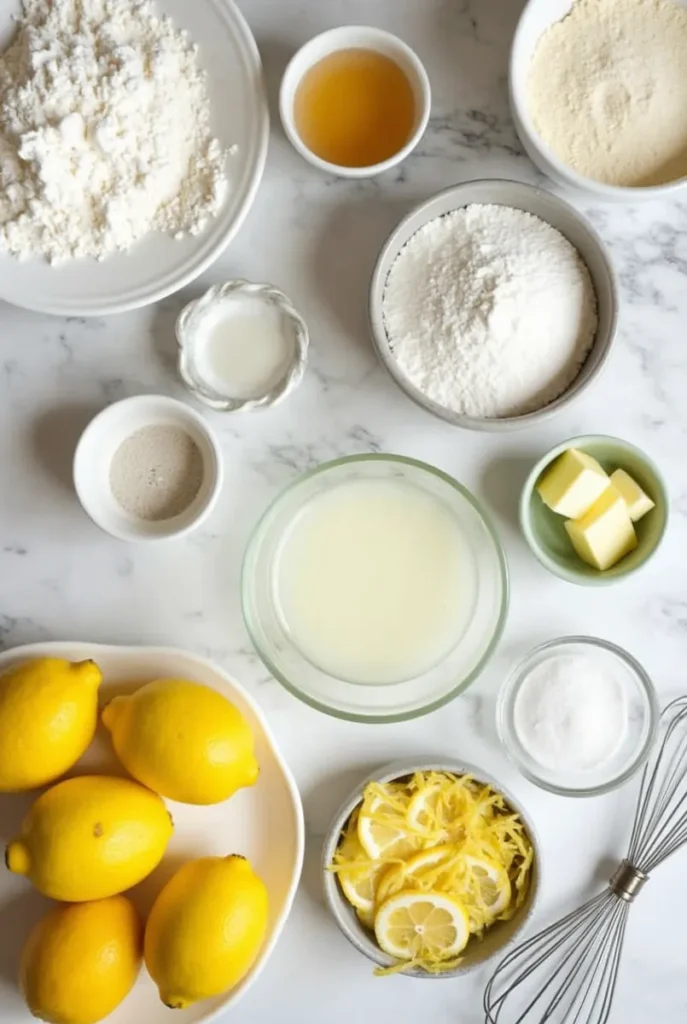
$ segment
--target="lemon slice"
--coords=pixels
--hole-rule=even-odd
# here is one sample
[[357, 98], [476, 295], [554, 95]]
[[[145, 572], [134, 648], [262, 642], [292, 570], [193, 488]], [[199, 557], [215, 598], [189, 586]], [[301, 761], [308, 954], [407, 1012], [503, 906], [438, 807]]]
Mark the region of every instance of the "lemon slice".
[[443, 891], [443, 866], [456, 856], [456, 849], [449, 845], [441, 845], [415, 853], [404, 863], [391, 865], [379, 877], [376, 895], [377, 901], [380, 905], [391, 896], [403, 889], [421, 888]]
[[409, 831], [406, 820], [405, 808], [401, 811], [396, 803], [387, 802], [384, 797], [378, 794], [372, 794], [365, 797], [358, 817], [358, 836], [363, 849], [371, 859], [376, 860], [384, 858], [405, 858], [417, 850], [421, 844], [421, 838]]
[[485, 858], [466, 855], [465, 862], [468, 869], [459, 891], [460, 898], [468, 910], [470, 921], [471, 932], [479, 931], [507, 909], [511, 901], [511, 884], [507, 873], [501, 865]]
[[459, 954], [464, 948], [470, 937], [469, 922], [465, 908], [458, 900], [443, 893], [410, 891], [405, 890], [389, 898], [378, 910], [375, 920], [375, 935], [380, 948], [389, 955], [400, 960], [436, 963]]
[[462, 794], [445, 781], [432, 783], [421, 789], [413, 796], [408, 807], [407, 816], [410, 827], [426, 834], [439, 842], [447, 840], [458, 841], [464, 837], [463, 814], [464, 813]]
[[363, 926], [370, 931], [374, 931], [375, 913], [373, 909], [369, 910], [365, 910], [358, 908], [356, 910], [356, 915]]
[[372, 862], [361, 868], [342, 868], [339, 872], [339, 881], [344, 894], [353, 907], [363, 912], [370, 913], [374, 911], [376, 898], [377, 880], [379, 876], [386, 868], [386, 864]]
[[365, 851], [358, 836], [358, 815], [356, 811], [351, 817], [342, 835], [335, 857], [335, 865], [342, 891], [353, 907], [367, 914], [372, 914], [375, 906], [377, 880], [387, 867], [385, 863], [371, 860]]

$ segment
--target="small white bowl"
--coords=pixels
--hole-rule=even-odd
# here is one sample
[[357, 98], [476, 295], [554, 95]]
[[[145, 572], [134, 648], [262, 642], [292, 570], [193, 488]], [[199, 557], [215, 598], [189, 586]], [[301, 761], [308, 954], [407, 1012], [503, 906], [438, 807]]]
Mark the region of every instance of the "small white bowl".
[[[529, 0], [522, 13], [514, 37], [510, 53], [509, 86], [511, 112], [517, 133], [526, 152], [535, 165], [558, 185], [586, 193], [607, 201], [629, 203], [666, 197], [686, 188], [687, 177], [660, 185], [640, 187], [616, 186], [596, 181], [578, 173], [567, 165], [548, 147], [535, 128], [529, 113], [527, 79], [530, 64], [540, 38], [551, 25], [562, 20], [571, 10], [574, 0]], [[683, 5], [687, 5], [687, 0], [677, 0]]]
[[[349, 178], [369, 178], [392, 168], [406, 158], [416, 146], [424, 133], [429, 119], [431, 107], [431, 88], [426, 70], [415, 52], [397, 36], [380, 29], [362, 26], [343, 26], [323, 33], [311, 39], [292, 58], [283, 75], [280, 92], [280, 114], [285, 133], [296, 150], [312, 165], [326, 172]], [[414, 129], [407, 143], [389, 159], [367, 167], [347, 167], [334, 164], [320, 158], [305, 145], [299, 134], [294, 118], [294, 102], [297, 89], [305, 74], [311, 67], [333, 52], [351, 48], [374, 50], [393, 60], [406, 75], [414, 93], [416, 112]]]
[[[124, 541], [158, 541], [184, 535], [201, 524], [214, 506], [222, 486], [223, 470], [221, 454], [215, 434], [201, 416], [183, 403], [165, 396], [143, 395], [123, 400], [106, 408], [91, 421], [82, 434], [75, 452], [73, 470], [75, 488], [82, 506], [91, 519], [105, 532]], [[150, 521], [128, 514], [117, 502], [112, 493], [109, 480], [112, 458], [124, 440], [141, 428], [161, 425], [179, 427], [186, 431], [199, 448], [203, 462], [203, 477], [199, 491], [189, 506], [178, 515], [166, 520]]]

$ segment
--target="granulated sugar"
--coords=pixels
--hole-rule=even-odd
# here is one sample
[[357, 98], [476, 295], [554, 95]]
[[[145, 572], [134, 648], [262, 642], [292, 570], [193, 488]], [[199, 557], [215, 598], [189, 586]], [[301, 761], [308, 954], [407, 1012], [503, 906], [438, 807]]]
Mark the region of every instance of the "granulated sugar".
[[203, 477], [203, 458], [200, 450], [192, 438], [182, 429], [176, 426], [152, 425], [137, 430], [121, 443], [114, 455], [110, 469], [110, 485], [114, 498], [125, 512], [140, 519], [156, 522], [173, 518], [187, 509], [199, 492]]

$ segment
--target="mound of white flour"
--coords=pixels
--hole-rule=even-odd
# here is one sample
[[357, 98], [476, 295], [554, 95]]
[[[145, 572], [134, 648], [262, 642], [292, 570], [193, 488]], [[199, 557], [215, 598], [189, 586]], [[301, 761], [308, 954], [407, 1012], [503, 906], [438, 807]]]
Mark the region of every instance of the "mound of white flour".
[[216, 215], [226, 194], [225, 153], [210, 131], [210, 108], [205, 77], [196, 64], [196, 49], [168, 18], [160, 17], [150, 0], [25, 0], [16, 38], [0, 59], [0, 249], [24, 258], [42, 255], [55, 264], [76, 257], [103, 258], [117, 250], [125, 250], [153, 230], [179, 236], [199, 233], [210, 217]]
[[403, 374], [424, 394], [442, 406], [462, 415], [492, 418], [521, 415], [542, 408], [561, 395], [575, 379], [593, 343], [597, 326], [596, 296], [588, 269], [571, 243], [549, 224], [522, 210], [496, 205], [472, 205], [433, 219], [415, 233], [398, 255], [388, 274], [383, 299], [383, 313], [390, 347]]

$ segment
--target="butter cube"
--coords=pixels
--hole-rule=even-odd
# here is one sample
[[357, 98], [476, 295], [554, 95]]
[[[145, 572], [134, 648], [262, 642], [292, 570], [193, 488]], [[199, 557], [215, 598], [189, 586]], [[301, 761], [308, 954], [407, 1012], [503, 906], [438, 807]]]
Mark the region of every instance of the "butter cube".
[[564, 452], [544, 473], [535, 487], [544, 502], [552, 511], [569, 519], [576, 519], [585, 514], [609, 486], [610, 482], [609, 477], [595, 459], [581, 451], [571, 448]]
[[589, 510], [579, 519], [565, 522], [565, 527], [576, 552], [583, 561], [602, 571], [612, 567], [637, 546], [637, 540], [627, 506], [622, 496], [613, 486], [609, 486]]
[[632, 522], [637, 522], [655, 506], [654, 502], [627, 472], [621, 469], [617, 469], [611, 475], [610, 479], [612, 484], [621, 495], [625, 502]]

